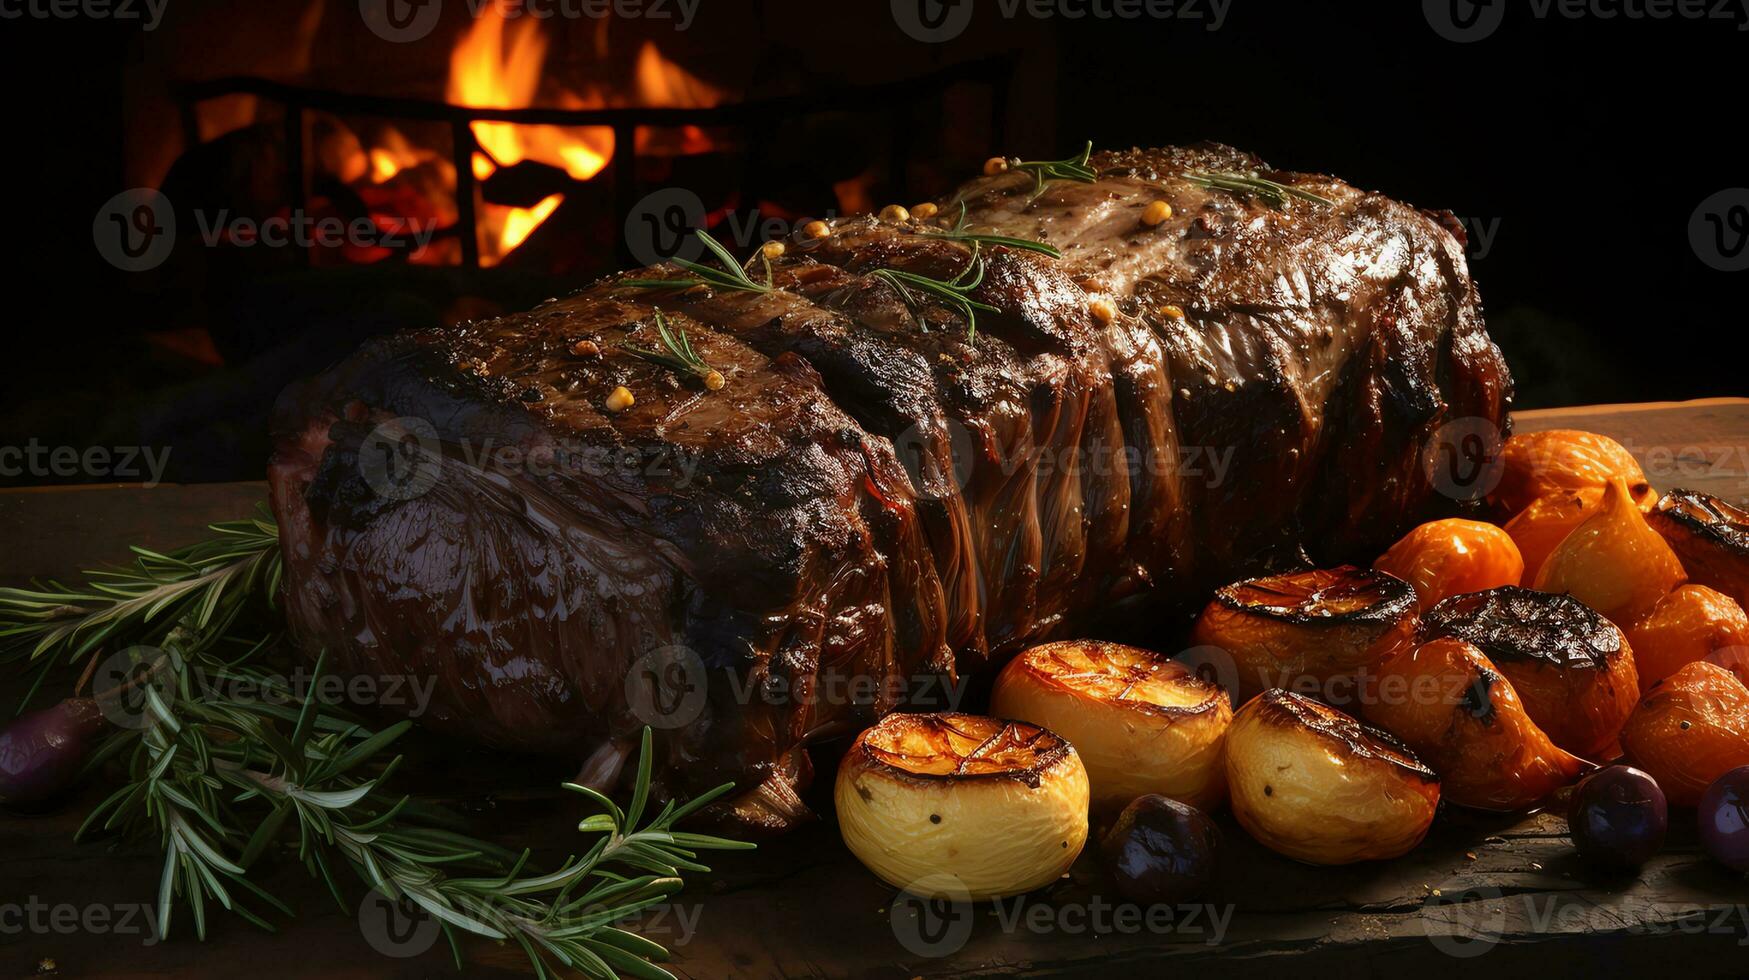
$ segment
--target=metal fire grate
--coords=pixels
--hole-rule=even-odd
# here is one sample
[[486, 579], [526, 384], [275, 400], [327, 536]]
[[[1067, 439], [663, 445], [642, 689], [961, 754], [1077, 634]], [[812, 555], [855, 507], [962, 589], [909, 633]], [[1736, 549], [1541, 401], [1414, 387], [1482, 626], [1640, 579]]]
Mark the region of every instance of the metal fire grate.
[[[677, 128], [686, 126], [735, 128], [752, 137], [812, 115], [852, 111], [882, 113], [892, 119], [891, 173], [903, 174], [911, 153], [909, 122], [919, 102], [943, 99], [951, 86], [963, 83], [983, 84], [990, 89], [992, 145], [1002, 145], [1014, 59], [1003, 55], [946, 67], [912, 79], [865, 86], [854, 86], [706, 108], [476, 108], [418, 99], [365, 95], [292, 85], [249, 76], [232, 77], [182, 84], [176, 90], [188, 147], [201, 144], [196, 107], [204, 101], [234, 95], [252, 95], [284, 107], [284, 136], [288, 166], [288, 202], [294, 211], [306, 210], [305, 113], [309, 111], [446, 124], [451, 132], [456, 183], [457, 222], [454, 230], [461, 242], [463, 267], [479, 268], [479, 248], [472, 158], [478, 147], [470, 126], [474, 122], [612, 128], [616, 138], [609, 166], [616, 217], [623, 224], [639, 198], [636, 174], [635, 132], [638, 127]], [[745, 187], [749, 200], [758, 200], [759, 187]]]

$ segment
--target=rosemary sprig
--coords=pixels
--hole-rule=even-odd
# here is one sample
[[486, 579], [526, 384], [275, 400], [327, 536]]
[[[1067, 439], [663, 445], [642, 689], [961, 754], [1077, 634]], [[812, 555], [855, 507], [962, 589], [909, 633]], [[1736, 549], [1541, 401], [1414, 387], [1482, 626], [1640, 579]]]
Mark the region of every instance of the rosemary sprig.
[[44, 661], [35, 683], [18, 708], [22, 712], [53, 665], [73, 661], [103, 646], [118, 647], [158, 643], [180, 624], [192, 630], [202, 645], [227, 634], [247, 609], [272, 607], [283, 572], [276, 526], [264, 504], [253, 519], [210, 525], [216, 537], [196, 545], [162, 554], [140, 547], [131, 548], [136, 558], [131, 566], [86, 571], [87, 583], [77, 588], [50, 581], [32, 589], [0, 588], [0, 659]]
[[683, 327], [677, 326], [672, 329], [658, 308], [654, 313], [654, 320], [663, 346], [662, 350], [623, 343], [618, 346], [627, 353], [642, 359], [665, 366], [679, 373], [698, 377], [707, 389], [714, 391], [722, 389], [725, 383], [724, 376], [706, 362], [695, 352]]
[[721, 265], [720, 269], [715, 267], [676, 257], [674, 263], [693, 275], [689, 278], [663, 279], [636, 279], [622, 280], [618, 285], [629, 288], [646, 289], [682, 289], [705, 285], [732, 290], [760, 293], [770, 292], [772, 288], [772, 271], [769, 260], [762, 249], [757, 255], [765, 264], [764, 283], [755, 281], [729, 251], [704, 230], [700, 229], [694, 232], [707, 249], [711, 251]]
[[[257, 862], [279, 851], [294, 857], [346, 907], [335, 867], [349, 867], [360, 881], [393, 900], [406, 899], [432, 915], [448, 938], [460, 970], [459, 932], [517, 944], [541, 978], [560, 967], [596, 978], [672, 976], [650, 961], [667, 958], [662, 946], [616, 926], [681, 888], [681, 871], [709, 871], [695, 859], [702, 850], [751, 848], [751, 844], [673, 830], [675, 824], [730, 789], [726, 784], [680, 807], [671, 802], [642, 826], [651, 782], [651, 732], [645, 728], [632, 801], [625, 811], [594, 789], [570, 785], [607, 811], [582, 821], [579, 831], [604, 834], [582, 857], [569, 858], [549, 874], [527, 871], [529, 858], [458, 832], [454, 814], [382, 790], [402, 757], [384, 758], [410, 725], [404, 721], [376, 732], [312, 699], [287, 704], [243, 699], [212, 688], [193, 666], [220, 667], [171, 647], [170, 694], [144, 688], [148, 725], [112, 735], [98, 759], [127, 757], [129, 779], [91, 812], [79, 834], [97, 829], [159, 838], [165, 853], [158, 897], [159, 938], [167, 937], [178, 904], [187, 906], [197, 935], [204, 940], [208, 907], [216, 904], [271, 932], [272, 925], [244, 901], [289, 915], [292, 910], [252, 881]], [[234, 663], [221, 666], [234, 677], [252, 670]]]
[[943, 281], [906, 271], [890, 269], [875, 270], [869, 275], [886, 283], [894, 289], [920, 328], [927, 332], [928, 326], [921, 314], [922, 301], [916, 293], [924, 294], [958, 310], [968, 321], [967, 343], [975, 343], [977, 331], [976, 311], [999, 312], [998, 308], [972, 299], [971, 294], [982, 283], [985, 266], [979, 252], [979, 242], [973, 241], [969, 263], [954, 279]]
[[1185, 174], [1186, 179], [1200, 187], [1207, 189], [1220, 189], [1235, 193], [1255, 196], [1276, 209], [1282, 208], [1289, 197], [1326, 205], [1335, 205], [1334, 201], [1312, 192], [1264, 178], [1254, 172], [1192, 171]]
[[1048, 180], [1066, 179], [1081, 182], [1093, 182], [1097, 177], [1097, 171], [1088, 165], [1093, 147], [1092, 141], [1087, 141], [1081, 153], [1076, 156], [1054, 161], [1016, 161], [1009, 166], [1011, 170], [1031, 172], [1035, 180], [1035, 193], [1042, 190]]
[[1057, 248], [1047, 243], [1018, 237], [968, 232], [965, 228], [967, 217], [967, 205], [962, 199], [959, 203], [959, 216], [953, 228], [945, 231], [926, 231], [919, 233], [926, 236], [964, 242], [998, 245], [1037, 252], [1061, 259], [1062, 253]]

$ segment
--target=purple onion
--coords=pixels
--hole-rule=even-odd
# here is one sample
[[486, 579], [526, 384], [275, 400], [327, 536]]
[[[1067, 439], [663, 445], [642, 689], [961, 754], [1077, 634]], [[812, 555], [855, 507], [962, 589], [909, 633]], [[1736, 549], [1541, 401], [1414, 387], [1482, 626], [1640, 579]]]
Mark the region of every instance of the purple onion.
[[1704, 848], [1715, 860], [1737, 871], [1749, 872], [1749, 766], [1742, 766], [1727, 772], [1714, 781], [1702, 797], [1698, 807], [1699, 832]]
[[1568, 816], [1570, 835], [1582, 856], [1593, 864], [1620, 869], [1638, 868], [1662, 849], [1668, 827], [1668, 807], [1665, 795], [1654, 779], [1640, 769], [1615, 764], [1585, 778], [1574, 790]]
[[96, 700], [85, 698], [73, 698], [17, 718], [0, 731], [0, 803], [12, 806], [31, 806], [48, 801], [69, 787], [79, 773], [90, 751], [107, 726]]

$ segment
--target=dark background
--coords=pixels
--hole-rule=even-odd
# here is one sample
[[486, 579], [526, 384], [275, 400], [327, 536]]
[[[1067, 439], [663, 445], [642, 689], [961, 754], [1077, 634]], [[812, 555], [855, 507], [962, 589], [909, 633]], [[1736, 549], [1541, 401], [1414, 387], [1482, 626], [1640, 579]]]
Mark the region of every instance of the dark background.
[[[1018, 87], [1016, 143], [990, 152], [1061, 156], [1089, 137], [1101, 146], [1218, 140], [1252, 150], [1282, 168], [1324, 171], [1425, 207], [1446, 208], [1493, 236], [1486, 249], [1472, 236], [1471, 260], [1493, 331], [1518, 376], [1520, 407], [1744, 394], [1740, 316], [1749, 275], [1710, 269], [1690, 243], [1689, 222], [1699, 203], [1717, 192], [1749, 184], [1742, 165], [1740, 96], [1749, 38], [1731, 21], [1536, 18], [1516, 3], [1495, 35], [1474, 44], [1453, 43], [1432, 30], [1420, 3], [1325, 5], [1234, 0], [1219, 31], [1203, 21], [1061, 20], [1014, 29], [988, 0], [979, 0], [972, 28], [924, 55], [944, 64], [968, 49], [1019, 45], [1021, 73], [1036, 72], [1035, 85]], [[265, 454], [263, 412], [284, 378], [236, 364], [217, 366], [143, 337], [162, 324], [162, 298], [104, 262], [93, 247], [91, 217], [125, 183], [126, 69], [139, 55], [138, 25], [110, 21], [0, 20], [0, 87], [7, 148], [0, 156], [0, 186], [9, 189], [7, 233], [0, 236], [10, 368], [0, 401], [0, 444], [177, 444], [170, 479], [259, 478]], [[883, 0], [875, 0], [850, 30], [837, 29], [849, 8], [819, 2], [800, 9], [846, 81], [919, 44], [896, 28]], [[744, 25], [779, 15], [760, 4], [706, 0], [702, 20], [733, 15]]]

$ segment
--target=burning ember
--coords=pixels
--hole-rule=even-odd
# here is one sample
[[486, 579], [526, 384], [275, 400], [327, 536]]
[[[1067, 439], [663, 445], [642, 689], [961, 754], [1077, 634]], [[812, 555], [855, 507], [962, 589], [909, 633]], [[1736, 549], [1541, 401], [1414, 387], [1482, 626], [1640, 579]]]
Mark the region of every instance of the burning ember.
[[[488, 4], [451, 53], [445, 99], [453, 105], [484, 108], [521, 108], [539, 105], [569, 109], [628, 107], [711, 107], [720, 103], [724, 94], [663, 56], [654, 43], [646, 41], [639, 51], [630, 90], [606, 89], [593, 85], [574, 90], [542, 77], [549, 44], [541, 21], [528, 17], [506, 19], [496, 4]], [[367, 138], [350, 135], [339, 160], [324, 161], [328, 171], [355, 187], [375, 217], [436, 220], [448, 225], [456, 220], [454, 169], [447, 153], [418, 145], [395, 127], [384, 125]], [[471, 159], [472, 176], [480, 181], [527, 160], [557, 168], [575, 182], [591, 181], [607, 166], [615, 147], [614, 131], [605, 127], [567, 127], [483, 121], [470, 126], [479, 149]], [[481, 265], [497, 265], [542, 225], [562, 204], [566, 195], [557, 191], [524, 208], [481, 201], [477, 213]], [[705, 153], [716, 147], [707, 133], [690, 125], [662, 138], [663, 150], [677, 154]], [[439, 241], [411, 256], [414, 262], [449, 265], [460, 260], [454, 241]], [[636, 131], [637, 151], [648, 150], [654, 139], [647, 129]]]

